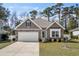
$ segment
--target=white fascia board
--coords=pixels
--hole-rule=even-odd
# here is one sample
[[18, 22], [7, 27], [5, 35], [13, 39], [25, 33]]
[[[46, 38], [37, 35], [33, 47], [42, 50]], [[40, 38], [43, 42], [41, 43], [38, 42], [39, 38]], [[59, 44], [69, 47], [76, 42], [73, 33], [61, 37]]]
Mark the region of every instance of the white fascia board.
[[55, 23], [56, 23], [62, 28], [65, 30], [65, 28], [59, 24], [59, 23], [55, 21], [56, 22], [51, 23], [46, 29], [46, 30], [50, 27]]
[[[42, 28], [32, 20], [30, 18], [29, 20], [33, 23], [39, 28], [42, 30]], [[16, 26], [15, 30], [17, 30], [17, 28], [21, 26], [26, 20], [24, 21], [17, 26]]]
[[39, 29], [15, 29], [18, 30], [41, 30]]
[[39, 28], [42, 30], [42, 28], [32, 20], [30, 18], [31, 22], [32, 22]]
[[15, 30], [23, 24], [26, 20], [20, 23], [20, 24], [16, 26]]

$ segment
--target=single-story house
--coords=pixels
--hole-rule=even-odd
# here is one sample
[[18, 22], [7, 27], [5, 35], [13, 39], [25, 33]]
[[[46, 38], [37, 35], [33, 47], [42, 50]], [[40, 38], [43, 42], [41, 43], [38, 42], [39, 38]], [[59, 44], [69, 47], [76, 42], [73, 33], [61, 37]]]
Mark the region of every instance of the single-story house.
[[46, 20], [41, 18], [37, 18], [33, 20], [29, 18], [30, 19], [27, 19], [16, 27], [15, 29], [16, 33], [16, 36], [18, 41], [39, 41], [41, 39], [42, 40], [44, 38], [49, 40], [50, 39], [56, 39], [63, 38], [64, 35], [63, 35], [65, 28], [56, 21], [52, 22]]

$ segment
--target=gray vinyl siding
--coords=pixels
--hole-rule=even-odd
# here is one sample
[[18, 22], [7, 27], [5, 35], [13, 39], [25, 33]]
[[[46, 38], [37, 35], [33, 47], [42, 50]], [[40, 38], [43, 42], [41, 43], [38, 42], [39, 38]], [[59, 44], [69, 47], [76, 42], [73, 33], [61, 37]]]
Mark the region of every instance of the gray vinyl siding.
[[29, 27], [26, 26], [26, 22], [24, 22], [21, 26], [16, 29], [39, 29], [36, 25], [31, 22], [31, 26]]
[[63, 38], [64, 31], [60, 26], [55, 23], [56, 24], [53, 24], [49, 29], [48, 27], [47, 34], [47, 38], [50, 39], [50, 29], [61, 29], [61, 38]]

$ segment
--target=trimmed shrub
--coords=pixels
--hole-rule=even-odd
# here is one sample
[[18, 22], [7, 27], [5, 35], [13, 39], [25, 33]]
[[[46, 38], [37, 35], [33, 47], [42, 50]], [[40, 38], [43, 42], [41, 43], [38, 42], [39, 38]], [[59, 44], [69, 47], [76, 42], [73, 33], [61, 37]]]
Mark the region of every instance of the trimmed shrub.
[[15, 37], [14, 39], [13, 37], [13, 41], [16, 41]]
[[78, 36], [72, 36], [72, 39], [78, 39]]
[[58, 40], [54, 39], [54, 43], [55, 42]]
[[61, 39], [59, 39], [58, 42], [61, 42]]
[[9, 37], [8, 34], [2, 34], [1, 37], [2, 42], [3, 41], [8, 40]]
[[64, 30], [64, 34], [69, 34], [69, 32], [66, 28], [66, 30]]
[[68, 41], [68, 37], [64, 37], [64, 42], [67, 42]]

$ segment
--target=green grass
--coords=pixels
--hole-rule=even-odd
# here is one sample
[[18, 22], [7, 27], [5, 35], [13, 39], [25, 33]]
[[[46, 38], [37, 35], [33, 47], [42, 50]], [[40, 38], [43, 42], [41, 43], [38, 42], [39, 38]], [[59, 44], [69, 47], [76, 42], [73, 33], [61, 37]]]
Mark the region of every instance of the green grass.
[[0, 49], [1, 49], [15, 42], [9, 41], [0, 41]]
[[67, 42], [69, 43], [59, 42], [61, 43], [57, 42], [50, 42], [46, 43], [40, 43], [40, 50], [39, 48], [40, 52], [39, 54], [41, 55], [39, 56], [79, 56], [79, 43]]

